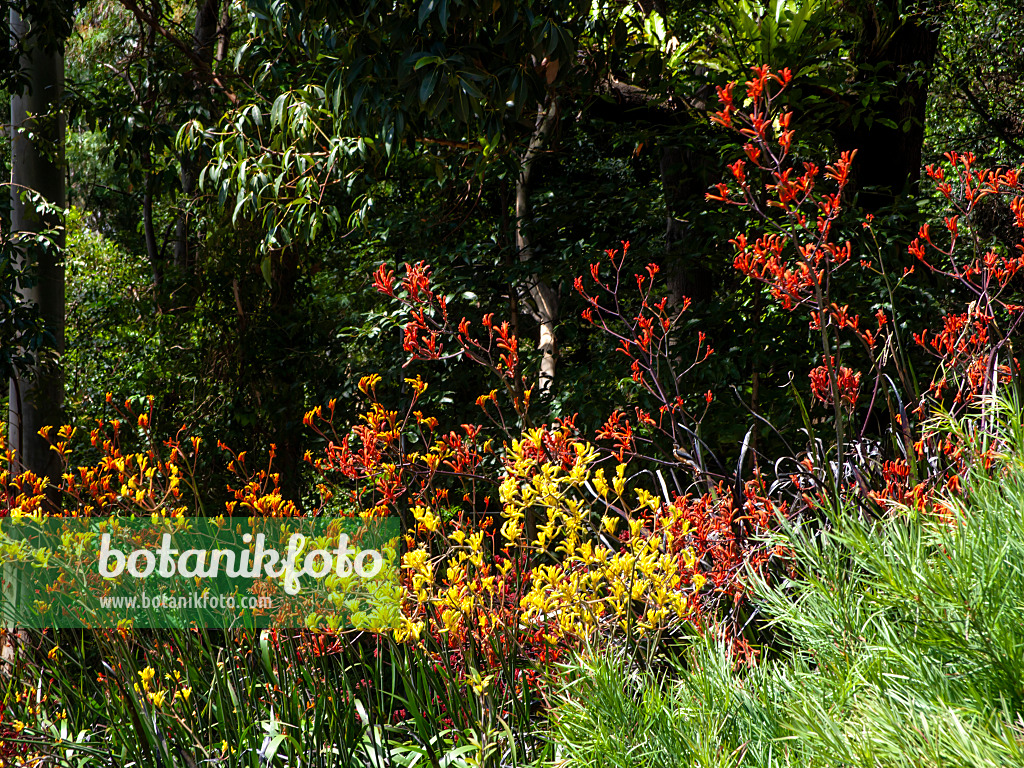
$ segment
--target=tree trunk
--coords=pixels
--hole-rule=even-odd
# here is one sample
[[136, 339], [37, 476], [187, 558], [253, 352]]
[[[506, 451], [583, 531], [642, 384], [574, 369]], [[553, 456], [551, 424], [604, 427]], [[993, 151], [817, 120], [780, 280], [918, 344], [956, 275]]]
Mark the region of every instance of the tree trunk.
[[[63, 353], [65, 308], [63, 251], [64, 237], [61, 212], [65, 205], [64, 139], [65, 123], [60, 109], [64, 80], [62, 52], [43, 45], [30, 28], [31, 18], [23, 19], [12, 9], [10, 16], [11, 38], [24, 41], [24, 51], [20, 64], [28, 80], [27, 89], [11, 97], [11, 233], [36, 233], [51, 230], [50, 245], [44, 248], [31, 243], [22, 249], [22, 257], [33, 278], [31, 284], [20, 287], [27, 301], [37, 306], [46, 329], [53, 337], [53, 348], [58, 358]], [[63, 380], [58, 364], [37, 365], [29, 375], [16, 375], [10, 382], [9, 419], [9, 442], [17, 452], [16, 461], [20, 467], [57, 481], [60, 476], [59, 458], [37, 431], [45, 427], [57, 428], [62, 422]], [[29, 190], [37, 193], [58, 211], [40, 212], [32, 201], [21, 197]]]
[[154, 192], [156, 184], [156, 178], [151, 172], [147, 172], [143, 200], [143, 213], [144, 237], [147, 254], [152, 270], [153, 284], [159, 299], [159, 292], [162, 286], [164, 270], [160, 250], [158, 246], [154, 226], [153, 216], [154, 208]]
[[[189, 234], [189, 205], [196, 186], [199, 162], [197, 158], [186, 152], [181, 157], [180, 181], [183, 197], [183, 208], [176, 219], [173, 256], [174, 265], [182, 281], [186, 282], [194, 269], [195, 255], [190, 247]], [[193, 50], [197, 59], [208, 65], [213, 62], [220, 23], [220, 0], [198, 0], [197, 12], [193, 38]], [[197, 75], [197, 97], [199, 84]]]
[[[29, 271], [32, 280], [18, 287], [24, 298], [38, 308], [45, 328], [51, 335], [56, 360], [36, 361], [31, 372], [17, 371], [11, 380], [8, 418], [9, 444], [16, 452], [12, 472], [29, 471], [50, 480], [52, 492], [62, 473], [59, 457], [37, 432], [48, 427], [55, 433], [63, 422], [63, 380], [59, 361], [64, 349], [65, 305], [63, 251], [65, 243], [62, 212], [65, 206], [64, 117], [60, 110], [64, 81], [62, 40], [46, 39], [53, 29], [32, 29], [32, 13], [22, 17], [13, 8], [10, 12], [11, 40], [23, 46], [19, 65], [28, 82], [24, 90], [11, 96], [11, 238], [17, 242], [19, 233], [25, 233], [25, 242], [19, 244], [21, 266]], [[19, 646], [27, 642], [27, 633], [9, 625], [0, 645], [0, 654], [8, 671]], [[4, 601], [23, 604], [32, 599], [25, 582], [6, 572], [3, 582]], [[30, 191], [36, 193], [57, 210], [39, 211], [35, 202], [22, 196]], [[49, 243], [45, 248], [33, 241], [33, 235], [49, 230]], [[50, 504], [58, 504], [54, 493]]]
[[293, 248], [287, 247], [278, 252], [272, 264], [273, 291], [269, 321], [273, 324], [273, 336], [281, 346], [276, 350], [277, 358], [266, 359], [267, 376], [262, 397], [270, 422], [271, 440], [276, 446], [275, 469], [280, 475], [282, 496], [300, 505], [302, 493], [301, 474], [303, 463], [302, 436], [305, 395], [302, 379], [293, 375], [288, 362], [291, 351], [302, 346], [303, 322], [296, 307], [299, 270], [299, 253]]
[[[527, 228], [531, 215], [530, 195], [531, 189], [531, 179], [537, 157], [547, 144], [557, 123], [557, 105], [555, 99], [551, 98], [546, 108], [538, 113], [535, 129], [522, 161], [516, 187], [516, 244], [521, 262], [530, 262], [534, 256], [534, 251]], [[538, 276], [532, 276], [527, 286], [530, 295], [536, 306], [536, 316], [540, 326], [538, 347], [542, 354], [538, 386], [538, 394], [542, 402], [547, 403], [552, 395], [557, 366], [557, 348], [556, 325], [558, 321], [558, 298], [548, 281]]]
[[219, 26], [217, 32], [217, 41], [215, 58], [217, 62], [222, 62], [226, 59], [229, 48], [232, 29], [231, 8], [231, 4], [229, 0], [225, 0], [222, 6]]
[[681, 304], [685, 297], [699, 303], [715, 295], [715, 271], [707, 256], [701, 253], [698, 261], [686, 253], [686, 240], [690, 230], [688, 218], [704, 212], [708, 162], [691, 151], [672, 145], [666, 145], [661, 148], [660, 168], [666, 209], [665, 267], [669, 292], [669, 304], [674, 307]]
[[[861, 207], [872, 212], [892, 205], [902, 195], [914, 192], [920, 173], [925, 129], [924, 125], [929, 76], [937, 53], [940, 30], [939, 20], [918, 14], [904, 17], [890, 36], [888, 25], [878, 23], [878, 8], [872, 7], [862, 14], [864, 33], [855, 55], [858, 65], [869, 65], [867, 77], [876, 82], [889, 80], [896, 84], [870, 109], [870, 123], [864, 114], [854, 126], [852, 119], [839, 126], [837, 138], [842, 150], [858, 150], [852, 170], [853, 185], [859, 192], [858, 201]], [[897, 10], [893, 0], [885, 4], [895, 19]]]

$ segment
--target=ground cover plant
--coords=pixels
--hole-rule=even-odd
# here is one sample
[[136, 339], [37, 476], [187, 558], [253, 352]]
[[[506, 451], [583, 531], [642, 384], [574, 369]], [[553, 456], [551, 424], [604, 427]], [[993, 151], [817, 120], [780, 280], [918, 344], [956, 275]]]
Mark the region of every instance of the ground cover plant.
[[[73, 298], [69, 314], [70, 416], [40, 430], [54, 467], [30, 466], [21, 442], [2, 447], [0, 518], [183, 515], [291, 518], [333, 515], [398, 524], [397, 622], [337, 631], [312, 612], [291, 628], [219, 631], [207, 628], [4, 631], [0, 747], [2, 764], [83, 766], [962, 765], [1017, 764], [1022, 748], [1020, 514], [1024, 500], [1019, 359], [1024, 179], [1003, 157], [958, 151], [930, 158], [921, 187], [881, 184], [878, 136], [896, 125], [892, 106], [924, 97], [909, 71], [890, 72], [879, 24], [925, 44], [942, 14], [866, 15], [817, 3], [719, 4], [708, 28], [682, 21], [689, 5], [651, 11], [495, 6], [491, 17], [427, 2], [394, 19], [372, 3], [362, 16], [295, 5], [209, 3], [176, 18], [126, 2], [90, 4], [80, 19], [88, 46], [129, 51], [111, 67], [124, 77], [84, 109], [107, 130], [122, 169], [85, 167], [106, 189], [141, 195], [140, 231], [127, 232], [122, 210], [68, 216]], [[52, 344], [19, 289], [34, 279], [18, 260], [60, 237], [19, 238], [4, 231], [4, 262], [16, 327], [3, 357], [25, 383], [49, 376], [22, 348]], [[903, 156], [923, 151], [925, 131], [910, 115], [899, 128]], [[606, 176], [599, 203], [572, 189], [597, 167]], [[618, 207], [621, 217], [588, 231], [580, 213]], [[667, 235], [655, 234], [648, 214], [652, 199], [668, 211]], [[17, 540], [1, 534], [0, 559], [25, 560]], [[232, 26], [244, 19], [249, 34], [231, 65]], [[175, 79], [161, 60], [187, 59], [189, 76]], [[383, 40], [403, 55], [397, 64], [373, 53]], [[128, 20], [152, 36], [116, 32]], [[30, 411], [14, 398], [11, 425]], [[528, 48], [531, 67], [509, 65]]]
[[652, 674], [624, 654], [589, 654], [571, 663], [553, 721], [565, 766], [644, 766], [908, 765], [920, 766], [1017, 765], [1024, 757], [1024, 723], [1021, 719], [1022, 578], [1020, 549], [1024, 484], [1021, 402], [993, 399], [984, 403], [990, 429], [979, 431], [977, 418], [945, 418], [941, 428], [970, 454], [960, 494], [928, 510], [893, 504], [882, 517], [867, 516], [848, 503], [826, 509], [832, 525], [825, 530], [806, 524], [785, 527], [776, 535], [792, 556], [792, 577], [776, 587], [759, 580], [753, 588], [779, 633], [777, 653], [755, 665], [738, 665], [726, 646], [707, 635], [689, 649], [669, 675]]

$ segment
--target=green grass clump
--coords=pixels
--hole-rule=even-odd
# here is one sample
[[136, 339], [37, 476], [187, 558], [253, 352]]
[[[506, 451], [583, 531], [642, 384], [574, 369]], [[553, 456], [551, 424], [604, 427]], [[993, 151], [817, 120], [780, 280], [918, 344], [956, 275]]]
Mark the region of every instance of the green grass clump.
[[708, 638], [691, 648], [672, 674], [657, 676], [609, 654], [581, 659], [569, 673], [552, 721], [562, 766], [832, 766], [876, 768], [880, 766], [1024, 766], [1024, 432], [1020, 408], [1002, 403], [988, 406], [985, 421], [949, 422], [943, 427], [977, 456], [996, 454], [993, 462], [978, 461], [963, 477], [963, 492], [948, 503], [949, 517], [899, 508], [873, 517], [848, 505], [827, 509], [828, 526], [800, 521], [784, 529], [783, 540], [793, 553], [793, 578], [756, 585], [759, 610], [771, 618], [779, 641], [755, 667], [737, 668], [725, 649]]

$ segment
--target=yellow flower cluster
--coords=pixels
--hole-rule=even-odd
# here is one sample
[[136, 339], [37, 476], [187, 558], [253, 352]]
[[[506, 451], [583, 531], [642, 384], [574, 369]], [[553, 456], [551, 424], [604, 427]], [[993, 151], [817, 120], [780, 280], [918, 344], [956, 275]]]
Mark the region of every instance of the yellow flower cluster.
[[[680, 557], [675, 535], [685, 535], [688, 524], [675, 506], [667, 506], [643, 488], [628, 490], [623, 463], [618, 465], [610, 484], [603, 469], [592, 469], [598, 454], [591, 445], [575, 444], [576, 459], [568, 470], [548, 462], [534, 468], [524, 454], [522, 442], [512, 445], [510, 470], [500, 490], [505, 512], [514, 525], [502, 527], [502, 534], [518, 532], [519, 522], [531, 517], [537, 521], [537, 534], [531, 546], [537, 555], [554, 550], [557, 562], [533, 568], [531, 586], [522, 601], [525, 621], [549, 624], [551, 641], [567, 636], [581, 637], [607, 624], [610, 617], [622, 629], [633, 627], [641, 634], [660, 628], [673, 619], [685, 619], [690, 612], [687, 583], [695, 565], [693, 555]], [[619, 545], [614, 537], [622, 521], [628, 523], [629, 536]], [[535, 433], [526, 439], [540, 440]]]
[[[122, 453], [115, 438], [111, 438], [105, 430], [112, 430], [115, 436], [122, 425], [117, 419], [108, 424], [102, 423], [90, 433], [91, 444], [102, 452], [102, 457], [92, 466], [80, 466], [71, 471], [69, 445], [78, 430], [68, 425], [61, 426], [52, 441], [50, 428], [45, 428], [39, 433], [51, 442], [65, 467], [58, 488], [62, 505], [60, 511], [64, 517], [115, 514], [129, 510], [133, 513], [175, 510], [183, 511], [181, 504], [182, 482], [190, 483], [191, 471], [181, 445], [176, 445], [165, 459], [153, 452]], [[16, 519], [26, 515], [38, 516], [49, 502], [46, 478], [40, 478], [31, 472], [12, 473], [13, 453], [0, 440], [0, 484], [15, 491], [8, 500], [11, 516]], [[194, 451], [198, 448], [199, 438], [192, 438], [190, 442]], [[140, 417], [140, 427], [148, 426], [148, 421]]]
[[176, 670], [172, 673], [163, 675], [169, 686], [174, 688], [173, 692], [167, 687], [162, 687], [155, 684], [156, 676], [156, 670], [148, 665], [137, 673], [142, 683], [134, 683], [134, 689], [140, 696], [144, 694], [148, 702], [158, 709], [166, 703], [168, 695], [171, 694], [171, 700], [172, 704], [181, 700], [187, 707], [192, 693], [192, 688], [181, 684], [181, 672]]
[[[403, 555], [402, 564], [409, 579], [408, 602], [414, 606], [411, 617], [407, 615], [395, 633], [399, 640], [418, 639], [425, 625], [422, 617], [425, 608], [430, 608], [435, 616], [440, 616], [439, 630], [443, 633], [457, 634], [462, 628], [463, 618], [470, 617], [479, 629], [486, 629], [488, 616], [501, 608], [497, 579], [503, 572], [502, 566], [495, 567], [485, 555], [483, 529], [469, 533], [458, 527], [448, 532], [444, 556], [432, 558], [430, 541], [422, 541]], [[441, 518], [426, 506], [415, 506], [412, 511], [419, 530], [431, 534], [438, 534], [442, 526]], [[434, 568], [443, 563], [444, 575], [439, 585]]]
[[[443, 521], [438, 512], [420, 504], [411, 509], [418, 528], [403, 559], [410, 611], [398, 633], [399, 640], [418, 638], [431, 619], [441, 634], [452, 636], [462, 631], [483, 631], [494, 620], [515, 621], [519, 627], [541, 631], [550, 644], [616, 628], [644, 635], [691, 616], [693, 595], [705, 584], [693, 552], [685, 545], [689, 524], [682, 507], [669, 504], [642, 488], [630, 488], [625, 465], [619, 464], [610, 480], [597, 465], [598, 453], [592, 445], [573, 442], [568, 460], [540, 460], [545, 433], [537, 428], [510, 446], [499, 494], [502, 505], [501, 521], [495, 534], [485, 527]], [[520, 582], [510, 589], [507, 578], [514, 567]]]

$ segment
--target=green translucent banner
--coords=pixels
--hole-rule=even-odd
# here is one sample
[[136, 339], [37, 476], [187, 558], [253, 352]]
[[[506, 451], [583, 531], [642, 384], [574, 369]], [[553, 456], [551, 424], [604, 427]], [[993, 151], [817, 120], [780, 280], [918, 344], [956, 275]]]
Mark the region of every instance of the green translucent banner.
[[31, 628], [157, 628], [194, 626], [212, 628], [311, 628], [385, 630], [398, 625], [403, 591], [399, 579], [399, 523], [396, 519], [370, 520], [335, 517], [226, 517], [208, 518], [176, 516], [63, 518], [24, 516], [0, 519], [0, 563], [3, 567], [4, 619], [8, 626]]

